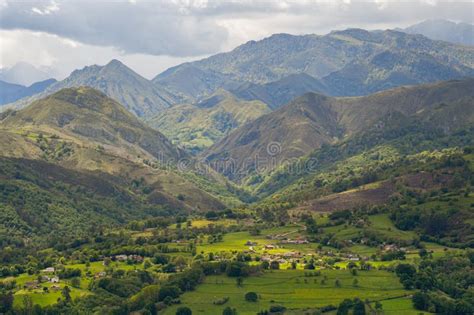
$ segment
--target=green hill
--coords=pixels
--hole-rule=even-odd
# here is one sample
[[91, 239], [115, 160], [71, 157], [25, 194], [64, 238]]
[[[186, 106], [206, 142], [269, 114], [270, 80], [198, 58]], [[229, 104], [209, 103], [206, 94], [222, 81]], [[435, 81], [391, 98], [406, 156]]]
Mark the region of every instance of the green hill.
[[32, 103], [29, 107], [17, 112], [6, 112], [1, 123], [0, 136], [2, 147], [1, 156], [44, 161], [79, 172], [90, 171], [99, 171], [122, 179], [129, 190], [131, 185], [139, 191], [143, 202], [161, 206], [178, 211], [198, 211], [217, 210], [225, 208], [225, 204], [234, 204], [239, 203], [238, 199], [226, 190], [221, 188], [225, 181], [212, 172], [202, 176], [195, 173], [192, 167], [179, 169], [180, 161], [191, 161], [185, 152], [173, 146], [167, 138], [157, 131], [146, 126], [119, 104], [102, 93], [91, 88], [83, 87], [62, 90], [50, 96]]
[[[333, 98], [311, 93], [298, 98], [281, 108], [254, 121], [232, 133], [207, 150], [204, 155], [211, 164], [222, 159], [231, 159], [234, 163], [231, 170], [223, 168], [219, 170], [230, 178], [240, 180], [256, 170], [258, 160], [266, 162], [260, 166], [264, 173], [272, 170], [281, 164], [295, 162], [291, 159], [302, 157], [327, 144], [343, 143], [364, 132], [367, 140], [388, 137], [394, 137], [404, 129], [415, 131], [417, 126], [430, 130], [440, 130], [447, 135], [474, 122], [473, 93], [472, 87], [474, 83], [473, 78], [465, 80], [444, 82], [428, 85], [405, 87], [385, 91], [363, 97]], [[272, 145], [276, 151], [271, 153]]]
[[271, 112], [266, 104], [258, 101], [243, 101], [237, 98], [232, 94], [223, 90], [219, 90], [210, 97], [199, 102], [193, 105], [177, 105], [161, 112], [147, 121], [148, 124], [158, 130], [162, 131], [170, 140], [192, 152], [199, 152], [215, 143], [235, 129], [257, 118], [262, 115]]

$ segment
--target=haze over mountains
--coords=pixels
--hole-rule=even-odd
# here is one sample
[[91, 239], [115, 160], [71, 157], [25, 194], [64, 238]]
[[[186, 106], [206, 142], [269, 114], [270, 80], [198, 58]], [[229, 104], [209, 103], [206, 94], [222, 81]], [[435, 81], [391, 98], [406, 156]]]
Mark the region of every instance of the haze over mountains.
[[427, 20], [401, 30], [404, 32], [412, 34], [421, 34], [429, 38], [437, 40], [441, 40], [453, 43], [471, 46], [474, 46], [474, 25], [472, 24], [460, 22], [458, 23], [446, 20]]
[[5, 68], [0, 68], [0, 80], [10, 83], [28, 86], [40, 81], [44, 81], [52, 78], [53, 76], [47, 71], [38, 68], [26, 62], [19, 62], [11, 67]]
[[9, 83], [4, 81], [0, 81], [0, 105], [1, 105], [13, 102], [22, 98], [28, 97], [42, 92], [48, 87], [57, 81], [54, 79], [48, 79], [48, 80], [37, 82], [29, 86], [25, 86], [17, 84]]

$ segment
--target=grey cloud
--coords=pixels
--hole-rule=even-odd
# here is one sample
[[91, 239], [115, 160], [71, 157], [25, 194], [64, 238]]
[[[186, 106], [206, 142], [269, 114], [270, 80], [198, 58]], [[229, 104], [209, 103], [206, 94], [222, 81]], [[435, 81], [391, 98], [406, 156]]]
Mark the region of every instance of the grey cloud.
[[78, 41], [90, 45], [112, 47], [128, 54], [133, 53], [187, 57], [214, 53], [231, 48], [245, 40], [256, 39], [279, 32], [299, 34], [306, 33], [324, 33], [331, 30], [350, 27], [379, 28], [407, 26], [424, 19], [441, 18], [466, 21], [472, 23], [474, 6], [472, 2], [460, 2], [428, 0], [395, 2], [390, 0], [360, 1], [291, 0], [286, 1], [270, 0], [223, 0], [202, 0], [112, 1], [55, 1], [51, 0], [39, 2], [8, 1], [0, 6], [0, 29], [21, 29], [45, 32]]
[[94, 2], [83, 1], [51, 2], [43, 2], [35, 4], [28, 2], [14, 2], [8, 2], [0, 11], [0, 27], [4, 29], [23, 29], [35, 31], [41, 31], [93, 45], [115, 47], [127, 53], [146, 53], [156, 55], [191, 56], [215, 52], [219, 50], [222, 43], [226, 41], [228, 35], [226, 29], [217, 25], [212, 19], [205, 19], [180, 11], [178, 6], [165, 1], [140, 3], [100, 1]]

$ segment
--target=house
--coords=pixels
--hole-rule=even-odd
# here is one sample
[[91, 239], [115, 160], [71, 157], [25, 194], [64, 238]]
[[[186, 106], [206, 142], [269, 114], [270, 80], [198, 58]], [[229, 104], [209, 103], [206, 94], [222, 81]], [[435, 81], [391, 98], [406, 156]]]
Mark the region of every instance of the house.
[[106, 272], [104, 271], [102, 271], [97, 273], [93, 276], [97, 279], [98, 278], [106, 277], [104, 276], [106, 276]]
[[138, 255], [129, 255], [128, 258], [129, 260], [139, 263], [143, 262], [144, 258], [142, 256]]
[[53, 277], [48, 280], [52, 283], [59, 283], [59, 277]]
[[40, 287], [38, 282], [37, 280], [33, 280], [35, 281], [27, 282], [25, 283], [24, 286], [25, 289], [38, 289]]
[[57, 291], [61, 289], [62, 288], [58, 285], [53, 285], [49, 288], [52, 290]]
[[127, 257], [129, 256], [125, 255], [121, 254], [123, 255], [118, 255], [114, 256], [115, 260], [120, 261], [125, 261], [129, 258]]
[[245, 244], [247, 246], [256, 246], [257, 244], [257, 242], [252, 241], [248, 240]]
[[275, 249], [276, 247], [277, 246], [270, 244], [266, 244], [268, 245], [264, 245], [264, 249], [271, 250], [271, 249]]
[[284, 244], [307, 244], [310, 242], [306, 239], [285, 239], [287, 240], [282, 240], [281, 243]]
[[383, 249], [385, 251], [387, 251], [398, 250], [398, 246], [394, 244], [388, 244], [384, 246]]
[[53, 273], [55, 272], [55, 268], [53, 267], [50, 267], [46, 268], [42, 270], [41, 271], [41, 272], [46, 273]]
[[288, 258], [299, 258], [301, 256], [300, 253], [294, 252], [287, 252], [283, 254], [283, 257]]

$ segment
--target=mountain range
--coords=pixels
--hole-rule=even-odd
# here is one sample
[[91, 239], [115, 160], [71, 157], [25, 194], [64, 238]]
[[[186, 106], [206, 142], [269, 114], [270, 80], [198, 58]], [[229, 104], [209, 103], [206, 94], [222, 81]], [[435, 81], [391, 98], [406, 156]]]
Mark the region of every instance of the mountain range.
[[[295, 99], [286, 105], [247, 124], [231, 133], [203, 153], [206, 160], [218, 170], [233, 180], [240, 180], [259, 171], [260, 166], [265, 172], [270, 172], [283, 163], [291, 163], [296, 159], [302, 157], [323, 146], [339, 143], [369, 132], [372, 136], [399, 128], [407, 128], [411, 126], [424, 126], [429, 130], [440, 130], [447, 135], [461, 128], [471, 125], [474, 121], [474, 79], [466, 79], [438, 83], [397, 88], [362, 97], [348, 97], [336, 98], [314, 93], [308, 93]], [[219, 166], [219, 161], [231, 160], [231, 165]]]
[[67, 87], [89, 86], [97, 89], [119, 102], [137, 116], [146, 119], [176, 105], [195, 104], [211, 96], [220, 89], [227, 90], [243, 101], [259, 100], [274, 109], [307, 92], [316, 92], [331, 96], [360, 96], [399, 86], [462, 78], [474, 75], [474, 48], [431, 39], [422, 35], [392, 30], [380, 31], [368, 31], [360, 29], [349, 29], [341, 31], [334, 31], [326, 35], [302, 35], [276, 34], [259, 41], [250, 41], [228, 52], [215, 55], [198, 61], [185, 63], [171, 68], [158, 75], [152, 80], [146, 80], [116, 59], [103, 66], [95, 65], [76, 70], [67, 78], [48, 87], [45, 91], [9, 104], [7, 108], [22, 108], [31, 102]]
[[246, 83], [257, 84], [265, 84], [280, 80], [291, 75], [304, 73], [320, 81], [317, 86], [324, 89], [325, 93], [334, 96], [364, 95], [396, 86], [452, 79], [473, 75], [474, 59], [474, 48], [440, 41], [435, 41], [421, 35], [414, 35], [392, 30], [382, 31], [368, 31], [360, 29], [349, 29], [342, 31], [335, 31], [323, 36], [315, 35], [301, 35], [277, 34], [259, 41], [250, 41], [229, 52], [215, 55], [205, 59], [177, 66], [169, 69], [153, 79], [154, 83], [165, 88], [172, 93], [188, 98], [199, 98], [210, 94], [218, 87], [232, 90]]
[[148, 80], [139, 75], [118, 60], [113, 60], [103, 66], [94, 65], [86, 67], [82, 69], [73, 71], [69, 77], [50, 86], [42, 92], [31, 97], [20, 100], [10, 106], [16, 108], [22, 108], [33, 101], [44, 97], [65, 88], [73, 87], [88, 86], [103, 92], [110, 97], [121, 103], [131, 112], [138, 116], [151, 115], [171, 106], [173, 104], [179, 102], [177, 98], [159, 87], [154, 85]]

